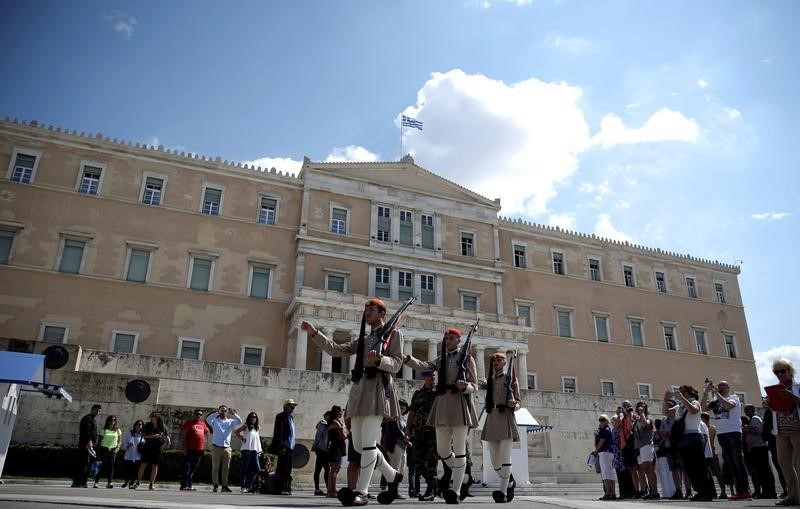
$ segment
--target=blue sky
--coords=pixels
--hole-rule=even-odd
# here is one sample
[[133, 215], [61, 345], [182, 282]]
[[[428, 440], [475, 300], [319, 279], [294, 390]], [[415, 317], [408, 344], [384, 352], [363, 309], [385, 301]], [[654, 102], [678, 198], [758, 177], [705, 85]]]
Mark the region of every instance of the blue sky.
[[730, 263], [742, 263], [741, 285], [752, 341], [762, 363], [779, 352], [800, 360], [798, 342], [787, 318], [800, 310], [798, 258], [800, 199], [796, 120], [800, 115], [798, 37], [794, 22], [800, 18], [800, 3], [789, 1], [577, 1], [571, 0], [218, 2], [0, 1], [0, 115], [38, 121], [67, 128], [296, 171], [304, 155], [314, 160], [397, 160], [400, 155], [398, 117], [403, 112], [424, 122], [424, 131], [405, 132], [404, 147], [419, 164], [491, 198], [500, 197], [507, 215]]

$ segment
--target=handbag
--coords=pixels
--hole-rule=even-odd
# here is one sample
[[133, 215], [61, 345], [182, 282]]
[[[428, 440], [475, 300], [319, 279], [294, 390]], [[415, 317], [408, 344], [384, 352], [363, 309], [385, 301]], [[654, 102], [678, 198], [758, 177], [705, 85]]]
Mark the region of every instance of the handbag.
[[100, 473], [102, 465], [102, 461], [100, 460], [95, 460], [90, 464], [89, 471], [89, 476], [92, 477], [97, 477]]

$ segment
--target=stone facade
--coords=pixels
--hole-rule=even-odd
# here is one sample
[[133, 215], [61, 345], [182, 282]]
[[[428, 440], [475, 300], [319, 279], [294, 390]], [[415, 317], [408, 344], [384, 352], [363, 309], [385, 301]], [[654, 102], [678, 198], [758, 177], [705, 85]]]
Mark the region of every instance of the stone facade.
[[[307, 319], [339, 342], [357, 337], [363, 303], [370, 295], [382, 296], [392, 312], [410, 294], [421, 298], [404, 317], [404, 352], [426, 359], [435, 356], [444, 330], [482, 321], [473, 343], [479, 375], [485, 377], [493, 351], [519, 350], [519, 380], [528, 400], [573, 391], [593, 402], [602, 394], [630, 398], [660, 396], [665, 387], [689, 382], [698, 387], [704, 378], [726, 379], [749, 401], [758, 400], [759, 388], [735, 266], [500, 217], [501, 201], [485, 198], [417, 165], [410, 157], [388, 163], [316, 163], [306, 159], [298, 176], [172, 151], [5, 119], [0, 124], [0, 167], [8, 169], [0, 186], [0, 318], [4, 336], [81, 346], [85, 351], [127, 353], [131, 367], [142, 364], [140, 375], [172, 380], [138, 357], [197, 359], [201, 370], [218, 363], [239, 364], [243, 371], [286, 368], [326, 382], [351, 369], [351, 359], [333, 359], [316, 349], [297, 325]], [[169, 395], [159, 384], [159, 402], [180, 401], [193, 385], [171, 382]], [[404, 367], [401, 376], [410, 380], [416, 374]]]

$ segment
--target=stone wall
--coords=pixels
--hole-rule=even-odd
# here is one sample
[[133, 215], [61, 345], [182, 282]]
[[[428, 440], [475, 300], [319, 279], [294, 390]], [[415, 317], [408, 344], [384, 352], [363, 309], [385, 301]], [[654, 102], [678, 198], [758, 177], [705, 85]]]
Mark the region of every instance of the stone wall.
[[[274, 415], [282, 410], [283, 399], [291, 397], [297, 401], [296, 418], [299, 442], [310, 448], [316, 424], [324, 412], [334, 404], [345, 405], [351, 381], [347, 375], [274, 368], [262, 368], [231, 364], [83, 350], [65, 345], [79, 359], [77, 365], [69, 364], [60, 370], [48, 370], [48, 381], [65, 387], [74, 398], [72, 402], [49, 398], [37, 393], [26, 392], [20, 400], [19, 415], [11, 442], [37, 444], [74, 444], [77, 439], [77, 423], [95, 402], [103, 405], [102, 425], [106, 415], [115, 414], [126, 431], [137, 417], [145, 420], [153, 409], [161, 412], [173, 437], [173, 446], [179, 446], [177, 437], [180, 424], [197, 407], [211, 410], [222, 404], [230, 405], [243, 415], [254, 410], [261, 416], [261, 437], [271, 437]], [[593, 432], [598, 413], [614, 411], [621, 398], [538, 391], [522, 391], [523, 402], [540, 423], [554, 426], [552, 432], [529, 435], [529, 450], [531, 482], [595, 482], [598, 477], [585, 466], [586, 457], [593, 445]], [[129, 403], [124, 393], [127, 382], [140, 378], [150, 383], [151, 393], [148, 399], [139, 404]], [[482, 464], [479, 430], [470, 434], [475, 473], [480, 473]], [[416, 381], [397, 380], [399, 394], [408, 400], [421, 383]], [[313, 466], [312, 462], [296, 473], [300, 480], [308, 480]], [[483, 394], [475, 396], [477, 409], [483, 404]], [[659, 402], [650, 402], [651, 408], [660, 408]]]

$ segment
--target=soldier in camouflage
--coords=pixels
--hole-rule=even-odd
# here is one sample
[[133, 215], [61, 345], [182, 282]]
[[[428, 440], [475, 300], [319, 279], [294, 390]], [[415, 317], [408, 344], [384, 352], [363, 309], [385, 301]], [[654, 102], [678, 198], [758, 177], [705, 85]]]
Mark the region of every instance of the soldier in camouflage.
[[435, 385], [435, 372], [431, 370], [425, 370], [420, 373], [425, 384], [413, 394], [409, 409], [408, 428], [409, 438], [413, 445], [413, 457], [417, 470], [426, 481], [426, 491], [418, 496], [420, 501], [433, 501], [436, 491], [438, 454], [436, 450], [436, 435], [434, 427], [426, 424], [436, 396]]

